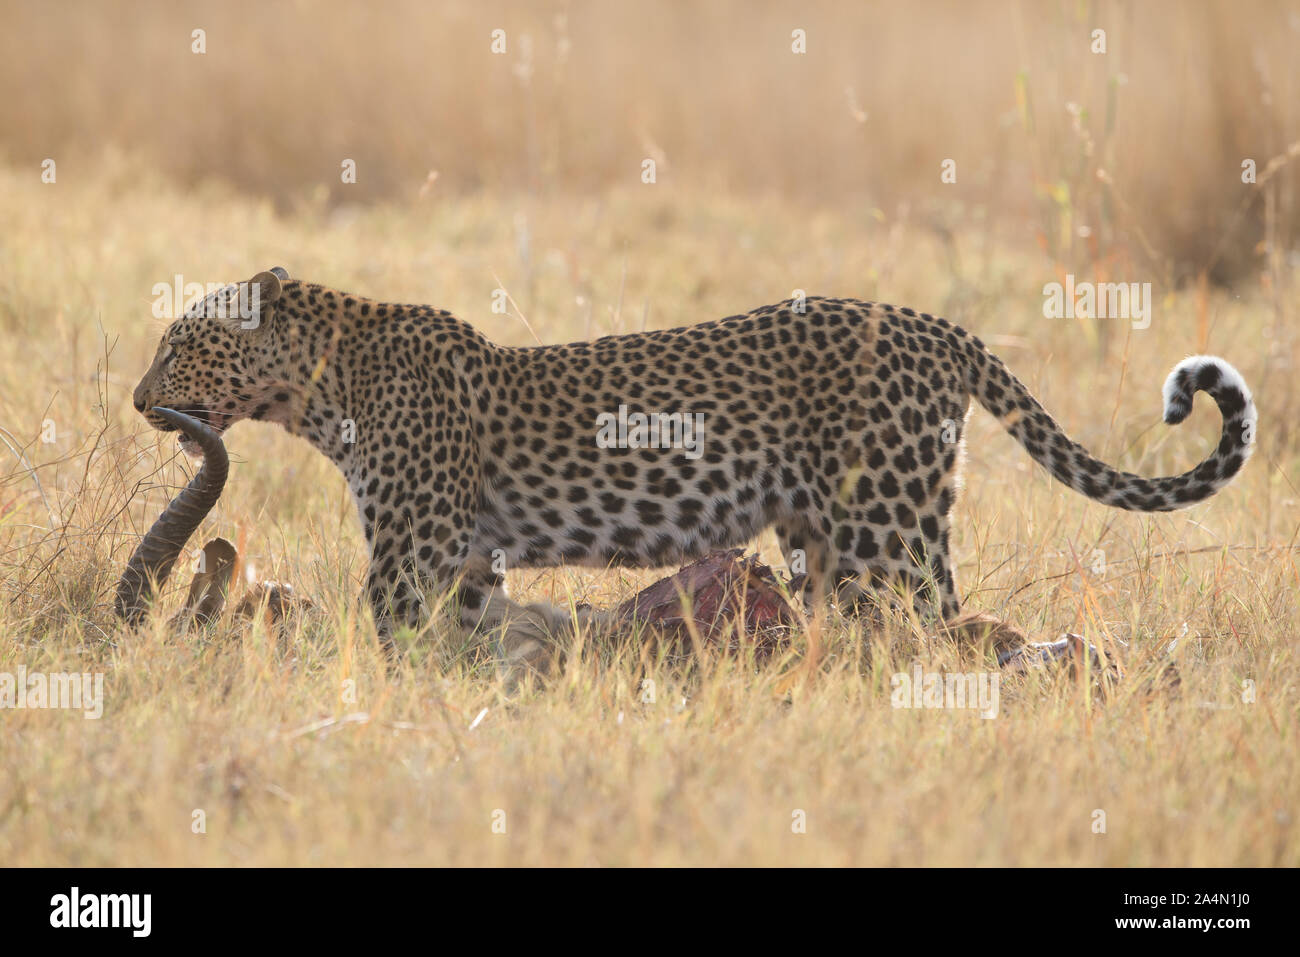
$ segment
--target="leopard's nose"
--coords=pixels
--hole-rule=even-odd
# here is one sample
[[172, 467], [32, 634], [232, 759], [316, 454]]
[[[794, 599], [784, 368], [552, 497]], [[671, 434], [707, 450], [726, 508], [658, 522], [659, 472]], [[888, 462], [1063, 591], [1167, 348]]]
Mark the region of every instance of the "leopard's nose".
[[147, 392], [144, 387], [142, 382], [133, 393], [133, 403], [136, 410], [141, 413], [145, 412], [147, 405]]

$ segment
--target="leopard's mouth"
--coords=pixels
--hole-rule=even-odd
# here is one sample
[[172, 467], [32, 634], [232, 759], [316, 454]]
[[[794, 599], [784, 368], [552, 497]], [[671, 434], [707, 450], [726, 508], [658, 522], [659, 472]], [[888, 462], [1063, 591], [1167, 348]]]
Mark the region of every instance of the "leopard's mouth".
[[[207, 426], [219, 435], [227, 429], [232, 421], [232, 416], [215, 412], [208, 407], [188, 405], [184, 408], [174, 410], [180, 411]], [[182, 432], [178, 439], [181, 450], [190, 458], [202, 458], [199, 442]], [[153, 427], [162, 432], [176, 432], [178, 428], [159, 417], [146, 413], [146, 418]]]

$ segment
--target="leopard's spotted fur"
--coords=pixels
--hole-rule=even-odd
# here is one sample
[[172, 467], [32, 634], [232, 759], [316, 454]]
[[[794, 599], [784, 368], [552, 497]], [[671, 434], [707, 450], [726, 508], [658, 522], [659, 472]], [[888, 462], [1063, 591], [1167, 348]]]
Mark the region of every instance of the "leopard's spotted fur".
[[[813, 593], [859, 598], [865, 586], [902, 581], [947, 619], [960, 611], [949, 542], [963, 431], [972, 396], [998, 419], [1034, 459], [1064, 483], [1098, 502], [1135, 511], [1168, 511], [1203, 500], [1230, 482], [1252, 450], [1256, 409], [1242, 377], [1221, 358], [1195, 356], [1177, 365], [1164, 387], [1165, 422], [1186, 418], [1195, 390], [1208, 391], [1223, 413], [1222, 439], [1208, 459], [1179, 477], [1147, 478], [1115, 470], [1075, 444], [982, 341], [943, 319], [879, 303], [811, 297], [802, 312], [791, 301], [699, 325], [552, 346], [500, 347], [448, 312], [426, 306], [382, 304], [275, 272], [255, 277], [263, 308], [256, 328], [212, 317], [209, 299], [170, 326], [135, 394], [135, 405], [156, 427], [167, 427], [149, 410], [156, 405], [195, 413], [221, 430], [244, 418], [273, 421], [303, 437], [339, 466], [355, 496], [370, 551], [368, 595], [382, 632], [425, 615], [428, 595], [458, 584], [459, 614], [470, 624], [496, 625], [513, 616], [517, 645], [557, 626], [561, 616], [544, 607], [521, 608], [507, 600], [494, 555], [511, 567], [594, 565], [667, 566], [746, 541], [772, 525], [786, 554], [802, 548]], [[598, 417], [624, 406], [633, 411], [705, 415], [701, 454], [695, 459], [683, 448], [602, 448], [596, 442]]]

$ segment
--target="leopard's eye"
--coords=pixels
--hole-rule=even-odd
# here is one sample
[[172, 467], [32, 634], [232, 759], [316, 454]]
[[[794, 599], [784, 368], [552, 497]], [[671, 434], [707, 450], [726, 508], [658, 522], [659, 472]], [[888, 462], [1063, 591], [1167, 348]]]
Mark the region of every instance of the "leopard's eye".
[[184, 344], [186, 337], [179, 334], [174, 334], [164, 339], [164, 345], [166, 349], [166, 353], [163, 358], [164, 365], [170, 365], [177, 357], [179, 348]]

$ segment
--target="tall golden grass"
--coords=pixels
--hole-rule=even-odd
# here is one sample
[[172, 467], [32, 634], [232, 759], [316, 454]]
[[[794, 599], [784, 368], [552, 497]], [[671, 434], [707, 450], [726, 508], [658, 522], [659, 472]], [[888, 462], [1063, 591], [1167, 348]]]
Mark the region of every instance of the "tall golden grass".
[[[863, 227], [855, 207], [808, 217], [798, 203], [610, 192], [582, 203], [440, 198], [432, 206], [281, 216], [232, 192], [184, 190], [108, 168], [92, 181], [42, 186], [25, 170], [0, 172], [3, 325], [11, 347], [0, 352], [0, 422], [30, 468], [9, 452], [0, 473], [0, 670], [104, 672], [105, 717], [45, 711], [0, 711], [0, 859], [9, 864], [956, 864], [1300, 864], [1293, 799], [1297, 789], [1297, 450], [1296, 333], [1266, 294], [1187, 290], [1163, 302], [1150, 330], [1116, 333], [1112, 353], [1090, 360], [1082, 324], [1043, 319], [1040, 296], [1014, 279], [1047, 268], [1039, 250], [989, 249], [986, 279], [953, 284], [946, 245], [916, 225]], [[975, 413], [955, 544], [967, 607], [1002, 614], [1038, 637], [1070, 630], [1130, 641], [1134, 677], [1105, 705], [1068, 678], [1005, 687], [999, 718], [890, 708], [890, 675], [912, 669], [986, 671], [991, 660], [899, 629], [880, 637], [841, 621], [797, 638], [793, 655], [761, 669], [725, 660], [685, 674], [588, 647], [548, 691], [513, 701], [451, 634], [424, 633], [409, 664], [390, 675], [358, 599], [366, 560], [344, 482], [316, 452], [273, 427], [243, 423], [227, 439], [235, 462], [227, 494], [192, 546], [214, 534], [241, 537], [258, 576], [289, 580], [319, 604], [281, 647], [260, 628], [167, 638], [159, 627], [128, 635], [111, 618], [111, 587], [138, 535], [185, 476], [171, 441], [146, 429], [128, 401], [162, 326], [150, 316], [150, 284], [177, 271], [194, 276], [274, 265], [386, 299], [439, 302], [502, 342], [532, 342], [520, 318], [489, 311], [499, 277], [544, 342], [705, 319], [785, 296], [794, 276], [827, 293], [878, 295], [950, 312], [993, 344], [1075, 436], [1111, 460], [1148, 475], [1182, 469], [1211, 446], [1219, 423], [1209, 402], [1178, 430], [1158, 426], [1158, 387], [1170, 364], [1194, 348], [1225, 353], [1255, 387], [1260, 411], [1259, 451], [1235, 485], [1190, 512], [1145, 518], [1095, 507], [1048, 480], [990, 417]], [[614, 605], [657, 574], [560, 571], [511, 573], [518, 598]], [[1154, 693], [1148, 681], [1169, 638], [1178, 637], [1182, 690]], [[188, 577], [183, 568], [163, 597], [162, 618], [175, 608]], [[529, 260], [521, 258], [522, 223], [533, 239]], [[1107, 832], [1093, 833], [1095, 810], [1106, 812]], [[776, 562], [773, 540], [753, 543]]]
[[[638, 182], [643, 158], [657, 158], [661, 183], [773, 193], [823, 205], [861, 195], [892, 216], [901, 205], [942, 231], [975, 222], [1020, 232], [1030, 219], [1041, 242], [1063, 260], [1125, 270], [1131, 263], [1160, 280], [1240, 277], [1261, 265], [1260, 239], [1294, 240], [1300, 172], [1284, 168], [1265, 190], [1241, 183], [1243, 160], [1263, 166], [1300, 139], [1300, 71], [1294, 69], [1300, 14], [1286, 2], [933, 2], [904, 4], [824, 2], [394, 2], [67, 2], [55, 4], [9, 0], [1, 5], [0, 152], [21, 168], [60, 158], [65, 176], [84, 175], [108, 147], [128, 150], [133, 162], [192, 183], [215, 177], [286, 205], [322, 193], [333, 204], [416, 197], [433, 171], [438, 191], [570, 192]], [[343, 159], [357, 162], [356, 184], [339, 182]], [[957, 184], [940, 183], [941, 162], [957, 163]], [[806, 54], [792, 53], [794, 30], [806, 31]], [[492, 53], [491, 33], [505, 31], [505, 53]], [[206, 53], [192, 53], [194, 30], [205, 31]], [[1093, 53], [1097, 29], [1105, 31], [1106, 53]]]
[[[1295, 27], [1283, 5], [849, 5], [382, 5], [377, 13], [335, 4], [113, 6], [5, 4], [0, 195], [0, 670], [103, 672], [105, 715], [0, 709], [0, 862], [14, 864], [1300, 864], [1297, 820], [1300, 412], [1293, 236], [1294, 165], [1282, 165], [1243, 207], [1240, 158], [1280, 156], [1296, 132], [1296, 77], [1284, 55]], [[111, 617], [111, 585], [137, 538], [187, 472], [170, 439], [148, 430], [129, 402], [165, 324], [150, 313], [155, 282], [245, 279], [270, 265], [379, 299], [437, 303], [505, 343], [556, 342], [715, 318], [788, 297], [793, 289], [898, 302], [946, 315], [983, 336], [1075, 437], [1108, 460], [1146, 475], [1182, 470], [1212, 447], [1219, 419], [1207, 400], [1176, 430], [1159, 425], [1159, 387], [1171, 364], [1193, 350], [1223, 354], [1243, 372], [1259, 403], [1258, 453], [1232, 487], [1190, 511], [1149, 517], [1101, 509], [1049, 480], [989, 416], [975, 412], [954, 544], [964, 600], [1046, 638], [1068, 631], [1129, 642], [1132, 675], [1107, 702], [1065, 676], [1004, 685], [999, 718], [890, 707], [890, 677], [899, 670], [991, 670], [987, 656], [919, 638], [905, 621], [880, 635], [835, 618], [802, 634], [779, 662], [708, 661], [686, 672], [588, 644], [549, 689], [507, 700], [492, 672], [434, 627], [394, 674], [388, 672], [359, 598], [366, 559], [345, 483], [311, 448], [270, 426], [242, 423], [227, 438], [234, 462], [227, 495], [196, 538], [241, 536], [257, 576], [290, 580], [318, 604], [281, 645], [259, 627], [168, 638], [158, 626], [127, 635]], [[1042, 286], [1064, 273], [1155, 284], [1153, 324], [1043, 318]], [[561, 570], [509, 574], [517, 598], [614, 605], [658, 574]], [[1176, 636], [1179, 691], [1149, 682]], [[492, 27], [507, 29], [511, 53], [499, 60], [486, 51]], [[162, 597], [164, 619], [188, 578], [183, 568]], [[1093, 25], [1107, 29], [1108, 54], [1087, 53]], [[522, 34], [532, 36], [532, 71], [518, 75]], [[342, 157], [358, 160], [356, 187], [338, 182]], [[490, 311], [499, 284], [516, 304], [506, 316]], [[940, 183], [939, 161], [958, 159], [958, 184]], [[644, 157], [661, 159], [654, 186], [639, 181]], [[193, 28], [207, 29], [208, 54], [188, 53]], [[808, 30], [808, 54], [789, 53], [793, 28]], [[44, 158], [57, 159], [57, 182], [40, 182]], [[773, 539], [751, 543], [775, 562]]]

